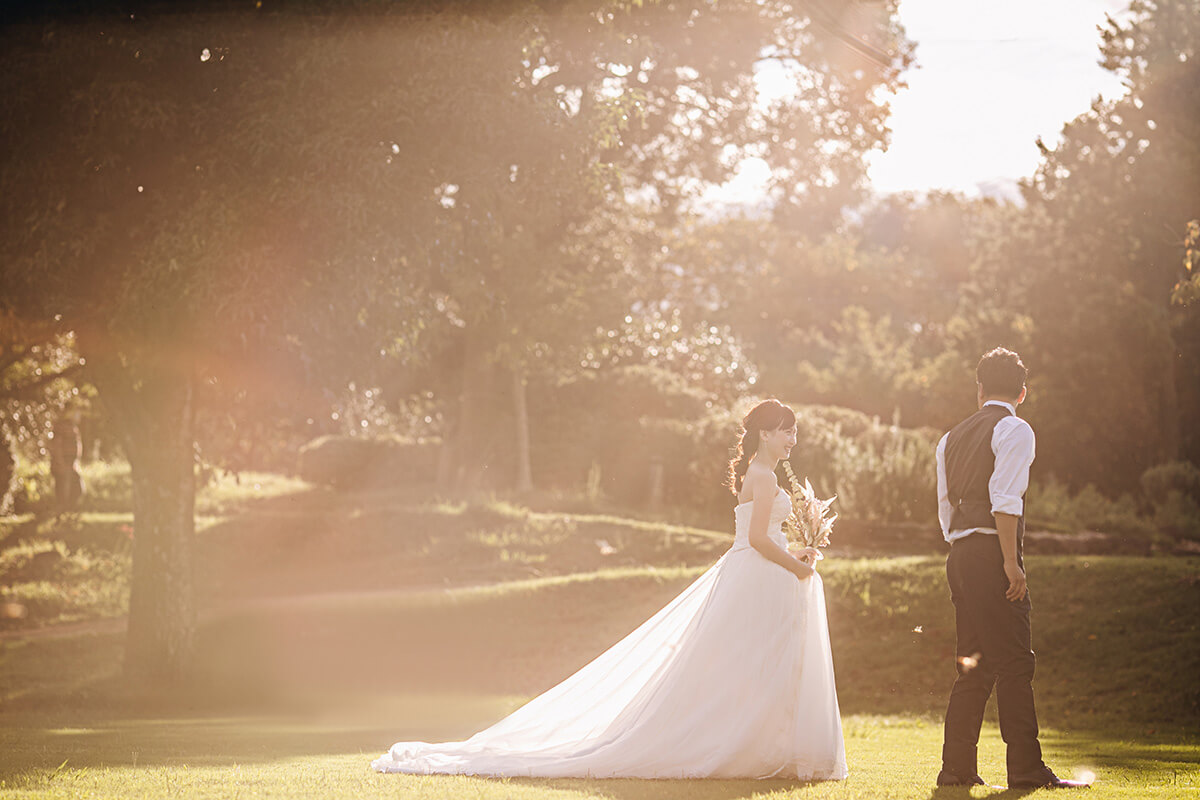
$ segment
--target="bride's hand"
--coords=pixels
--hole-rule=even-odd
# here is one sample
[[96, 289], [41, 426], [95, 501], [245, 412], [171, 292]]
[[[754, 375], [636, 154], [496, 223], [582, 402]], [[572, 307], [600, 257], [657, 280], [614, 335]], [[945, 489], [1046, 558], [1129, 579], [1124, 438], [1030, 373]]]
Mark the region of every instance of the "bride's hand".
[[805, 547], [804, 549], [796, 552], [795, 556], [812, 567], [816, 562], [824, 559], [823, 555], [818, 549], [811, 547]]
[[816, 567], [809, 564], [805, 553], [792, 553], [792, 558], [796, 559], [796, 569], [792, 570], [802, 582], [806, 578], [811, 578], [817, 570]]

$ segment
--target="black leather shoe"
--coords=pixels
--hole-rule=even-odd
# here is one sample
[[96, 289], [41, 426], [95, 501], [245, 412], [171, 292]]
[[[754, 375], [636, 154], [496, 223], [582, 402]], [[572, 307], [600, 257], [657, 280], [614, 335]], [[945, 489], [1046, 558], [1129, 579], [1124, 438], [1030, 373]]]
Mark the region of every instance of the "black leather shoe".
[[944, 769], [939, 772], [936, 780], [937, 786], [963, 786], [986, 785], [985, 781], [977, 774], [967, 777], [959, 776]]
[[1049, 768], [1043, 768], [1043, 770], [1030, 776], [1024, 776], [1017, 778], [1011, 778], [1009, 782], [1009, 788], [1016, 789], [1061, 788], [1085, 788], [1091, 784], [1088, 783], [1058, 778]]

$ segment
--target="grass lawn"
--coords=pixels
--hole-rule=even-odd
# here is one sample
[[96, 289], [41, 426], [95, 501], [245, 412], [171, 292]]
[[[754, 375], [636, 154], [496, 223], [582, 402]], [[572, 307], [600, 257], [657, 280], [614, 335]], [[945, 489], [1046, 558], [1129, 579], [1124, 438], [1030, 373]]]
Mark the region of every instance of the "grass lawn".
[[[433, 697], [391, 697], [380, 705], [391, 710], [391, 723], [385, 728], [361, 718], [356, 722], [272, 717], [141, 718], [69, 723], [47, 728], [45, 718], [27, 720], [38, 727], [23, 727], [20, 720], [0, 732], [0, 743], [15, 766], [0, 781], [0, 797], [84, 797], [207, 798], [272, 797], [385, 798], [752, 798], [1010, 798], [1032, 794], [988, 788], [936, 790], [932, 785], [940, 743], [940, 727], [935, 719], [855, 714], [844, 719], [850, 778], [843, 782], [809, 784], [792, 781], [675, 781], [552, 779], [493, 779], [456, 776], [377, 775], [368, 766], [397, 731], [461, 737], [471, 734], [484, 710], [498, 716], [515, 701], [491, 697], [443, 697], [435, 718], [429, 718]], [[1196, 745], [1170, 741], [1169, 737], [1139, 741], [1095, 731], [1063, 733], [1051, 729], [1042, 737], [1047, 759], [1067, 775], [1085, 769], [1099, 776], [1087, 798], [1193, 798], [1200, 789]], [[988, 778], [1003, 780], [1003, 753], [995, 726], [986, 725], [980, 771]]]
[[[851, 778], [843, 782], [574, 780], [375, 775], [368, 764], [396, 739], [450, 740], [467, 737], [577, 669], [670, 600], [713, 561], [729, 540], [723, 534], [612, 517], [532, 512], [506, 503], [440, 503], [392, 492], [333, 497], [317, 490], [281, 490], [248, 500], [227, 489], [200, 535], [203, 618], [195, 678], [170, 694], [146, 692], [120, 681], [121, 635], [104, 629], [67, 635], [0, 639], [0, 797], [120, 797], [743, 798], [946, 798], [1026, 796], [996, 789], [933, 790], [940, 749], [940, 716], [952, 677], [953, 622], [940, 556], [829, 560], [823, 565]], [[1039, 557], [1028, 558], [1038, 662], [1037, 691], [1047, 761], [1065, 776], [1087, 769], [1099, 777], [1086, 798], [1200, 798], [1200, 562], [1182, 558]], [[41, 557], [48, 592], [69, 592], [73, 579], [96, 572], [70, 559], [97, 558], [107, 540], [119, 554], [121, 521], [96, 519], [96, 536], [32, 519], [0, 526], [0, 560], [33, 575], [33, 556], [64, 541], [58, 558]], [[982, 738], [981, 774], [1002, 783], [1004, 754], [992, 709]], [[80, 619], [111, 616], [111, 597], [101, 611], [80, 602]]]

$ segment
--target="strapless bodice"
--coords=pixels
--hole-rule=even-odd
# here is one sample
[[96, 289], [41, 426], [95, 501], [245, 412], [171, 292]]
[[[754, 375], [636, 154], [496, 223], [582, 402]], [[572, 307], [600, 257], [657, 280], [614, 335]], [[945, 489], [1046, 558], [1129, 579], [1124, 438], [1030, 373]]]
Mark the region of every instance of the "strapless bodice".
[[[768, 536], [781, 547], [786, 549], [788, 545], [786, 534], [782, 530], [782, 524], [791, 511], [791, 502], [786, 492], [780, 486], [773, 501], [768, 526]], [[751, 517], [754, 503], [750, 501], [736, 505], [735, 511], [735, 538], [732, 550], [750, 546], [748, 538]]]

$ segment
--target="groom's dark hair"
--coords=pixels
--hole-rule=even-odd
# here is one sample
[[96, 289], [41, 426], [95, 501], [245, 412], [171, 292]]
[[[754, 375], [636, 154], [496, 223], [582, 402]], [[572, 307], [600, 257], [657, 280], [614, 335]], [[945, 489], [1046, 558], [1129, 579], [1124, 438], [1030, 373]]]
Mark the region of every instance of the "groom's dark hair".
[[977, 366], [977, 380], [982, 387], [985, 395], [1016, 398], [1020, 395], [1026, 381], [1028, 371], [1017, 353], [1002, 347], [997, 347], [982, 356]]

